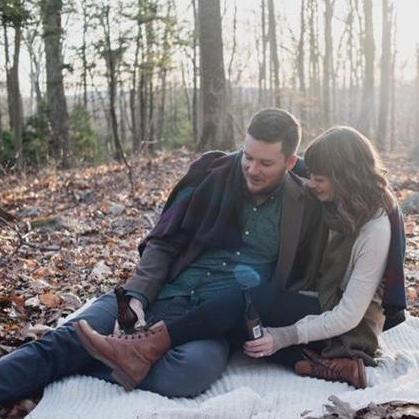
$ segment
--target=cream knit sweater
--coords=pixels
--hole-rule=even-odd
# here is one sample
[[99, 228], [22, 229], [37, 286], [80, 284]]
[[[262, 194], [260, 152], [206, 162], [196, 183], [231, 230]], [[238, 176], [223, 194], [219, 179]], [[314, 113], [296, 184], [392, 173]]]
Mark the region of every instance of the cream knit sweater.
[[[343, 295], [341, 300], [334, 308], [319, 315], [308, 315], [292, 326], [279, 328], [267, 328], [268, 332], [275, 338], [277, 350], [291, 345], [326, 339], [340, 335], [356, 327], [363, 318], [372, 302], [381, 303], [383, 288], [382, 280], [390, 244], [391, 232], [390, 222], [386, 214], [382, 214], [368, 221], [362, 228], [353, 246], [350, 259], [342, 284]], [[382, 319], [384, 323], [384, 314]]]

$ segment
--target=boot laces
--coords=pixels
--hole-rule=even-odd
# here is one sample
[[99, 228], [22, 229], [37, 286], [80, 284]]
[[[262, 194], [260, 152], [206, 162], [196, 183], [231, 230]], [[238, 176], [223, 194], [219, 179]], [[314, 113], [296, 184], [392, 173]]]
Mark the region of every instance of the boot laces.
[[122, 339], [140, 339], [149, 335], [150, 334], [155, 334], [155, 331], [150, 329], [151, 325], [149, 324], [145, 324], [147, 325], [137, 327], [134, 333], [130, 334], [128, 334], [120, 330], [118, 332], [110, 334], [109, 337], [113, 338]]
[[329, 363], [323, 362], [319, 359], [317, 360], [312, 360], [313, 364], [313, 372], [317, 377], [333, 379], [342, 380], [346, 381], [343, 370], [343, 366], [338, 363], [331, 362]]

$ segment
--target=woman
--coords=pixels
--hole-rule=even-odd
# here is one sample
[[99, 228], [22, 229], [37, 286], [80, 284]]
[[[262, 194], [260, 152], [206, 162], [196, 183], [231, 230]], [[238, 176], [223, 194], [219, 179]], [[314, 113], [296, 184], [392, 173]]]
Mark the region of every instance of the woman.
[[[364, 364], [373, 366], [378, 347], [378, 335], [382, 332], [385, 320], [383, 301], [387, 283], [383, 278], [386, 268], [392, 232], [389, 216], [397, 207], [371, 143], [356, 130], [348, 127], [335, 127], [323, 133], [310, 144], [305, 153], [305, 161], [311, 174], [309, 184], [311, 190], [324, 206], [324, 239], [319, 238], [319, 245], [324, 250], [316, 274], [304, 279], [304, 286], [297, 291], [279, 291], [271, 285], [263, 285], [252, 290], [252, 300], [265, 326], [263, 337], [244, 343], [244, 353], [253, 358], [268, 357], [272, 361], [293, 367], [297, 373], [336, 381], [343, 381], [363, 389], [366, 385]], [[160, 322], [150, 328], [126, 338], [122, 346], [119, 338], [101, 336], [92, 330], [84, 320], [78, 323], [78, 334], [89, 353], [112, 367], [114, 378], [128, 389], [135, 388], [147, 374], [152, 365], [170, 348], [191, 340], [209, 338], [233, 333], [243, 341], [242, 326], [244, 300], [241, 290], [237, 287], [193, 310], [183, 317], [167, 324]], [[124, 354], [114, 352], [113, 340], [118, 339], [118, 352], [133, 351], [139, 354], [137, 366], [124, 365]], [[397, 283], [398, 289], [403, 288], [402, 274]]]
[[[277, 354], [277, 359], [281, 359], [280, 349], [295, 344], [305, 344], [319, 341], [323, 360], [311, 352], [305, 352], [312, 360], [299, 361], [298, 347], [292, 357], [296, 371], [304, 375], [311, 375], [323, 378], [339, 379], [339, 375], [346, 374], [346, 380], [358, 387], [366, 386], [363, 364], [374, 365], [378, 347], [378, 336], [383, 330], [385, 319], [382, 303], [385, 287], [384, 273], [386, 268], [391, 236], [390, 217], [397, 205], [381, 169], [378, 158], [370, 142], [360, 132], [348, 127], [335, 127], [322, 134], [310, 144], [305, 153], [305, 161], [311, 174], [309, 184], [310, 189], [324, 205], [324, 221], [328, 229], [328, 238], [318, 274], [305, 286], [316, 291], [321, 314], [306, 316], [291, 326], [280, 328], [270, 328], [263, 339], [245, 344], [245, 351], [250, 356]], [[286, 355], [282, 354], [282, 362], [287, 362]], [[330, 361], [330, 358], [349, 358]]]

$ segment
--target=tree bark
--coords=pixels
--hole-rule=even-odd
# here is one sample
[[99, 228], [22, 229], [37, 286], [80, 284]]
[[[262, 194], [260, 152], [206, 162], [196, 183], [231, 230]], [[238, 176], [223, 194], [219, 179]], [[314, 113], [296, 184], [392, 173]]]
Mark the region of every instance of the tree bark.
[[193, 71], [193, 84], [192, 107], [192, 116], [193, 134], [194, 144], [198, 146], [199, 138], [199, 125], [198, 121], [199, 117], [198, 110], [198, 79], [199, 75], [198, 56], [198, 41], [199, 37], [198, 20], [197, 7], [196, 0], [192, 0], [193, 13], [194, 19], [193, 49], [193, 57], [192, 61]]
[[118, 124], [116, 112], [117, 83], [116, 76], [116, 66], [114, 54], [111, 43], [110, 32], [109, 6], [105, 6], [103, 10], [104, 14], [102, 22], [105, 38], [105, 46], [104, 57], [106, 61], [107, 67], [108, 90], [109, 96], [109, 114], [111, 122], [115, 151], [115, 159], [120, 162], [124, 160], [124, 155], [118, 131]]
[[315, 126], [318, 126], [318, 121], [321, 121], [321, 113], [320, 109], [321, 99], [320, 70], [320, 58], [318, 42], [319, 38], [318, 27], [317, 23], [318, 19], [318, 0], [308, 0], [308, 21], [310, 54], [309, 55], [309, 78], [310, 84], [309, 86], [311, 107], [310, 112], [310, 126], [313, 121]]
[[359, 126], [362, 132], [367, 136], [371, 136], [375, 118], [374, 66], [375, 56], [375, 47], [373, 27], [373, 20], [372, 9], [373, 7], [372, 0], [364, 0], [363, 4], [364, 16], [364, 29], [362, 39], [362, 52], [364, 60], [364, 70], [363, 89], [361, 107], [361, 111], [359, 119]]
[[262, 55], [261, 62], [259, 66], [259, 93], [258, 100], [259, 106], [263, 106], [266, 101], [266, 92], [267, 86], [266, 79], [267, 45], [266, 22], [266, 0], [261, 0], [261, 28], [262, 34], [261, 32]]
[[333, 50], [332, 27], [332, 19], [335, 0], [325, 0], [325, 12], [324, 16], [325, 24], [324, 30], [325, 50], [323, 64], [323, 100], [324, 122], [324, 127], [329, 127], [331, 120], [331, 96], [330, 92], [331, 80], [333, 76]]
[[391, 16], [391, 8], [389, 0], [382, 0], [382, 14], [383, 18], [382, 35], [381, 75], [380, 84], [380, 97], [378, 121], [377, 140], [378, 149], [385, 150], [387, 144], [389, 103], [390, 90], [391, 62], [391, 35], [392, 31], [391, 24], [392, 21]]
[[225, 149], [234, 149], [233, 126], [230, 111], [227, 101], [222, 38], [220, 0], [199, 0], [198, 5], [199, 27], [199, 39], [201, 58], [201, 90], [203, 106], [203, 124], [199, 147], [202, 150], [214, 148]]
[[[40, 85], [41, 67], [41, 56], [40, 51], [35, 49], [36, 45], [35, 40], [38, 36], [37, 29], [35, 29], [31, 32], [27, 31], [25, 38], [25, 41], [29, 56], [30, 60], [30, 68], [31, 90], [31, 98], [34, 91], [35, 95], [35, 113], [40, 112], [43, 105], [43, 99]], [[33, 109], [32, 103], [30, 108]]]
[[276, 19], [274, 5], [273, 0], [268, 0], [268, 33], [270, 49], [271, 71], [271, 80], [273, 80], [273, 103], [275, 107], [281, 107], [281, 100], [279, 84], [279, 67], [278, 52], [276, 30]]
[[6, 79], [8, 102], [9, 125], [13, 135], [13, 141], [17, 167], [20, 171], [23, 166], [22, 142], [23, 128], [23, 111], [22, 100], [20, 92], [19, 75], [19, 61], [21, 41], [21, 23], [18, 22], [14, 24], [14, 43], [13, 60], [11, 63], [10, 56], [8, 34], [8, 30], [5, 22], [3, 22], [5, 55], [6, 63]]
[[69, 126], [67, 106], [64, 90], [63, 77], [62, 45], [61, 41], [62, 29], [61, 22], [62, 0], [42, 0], [41, 4], [42, 8], [46, 65], [47, 91], [47, 103], [49, 119], [51, 127], [51, 149], [53, 157], [58, 161], [63, 168], [69, 168], [71, 165], [71, 149], [69, 133]]
[[11, 102], [12, 115], [9, 116], [12, 123], [13, 138], [15, 147], [17, 165], [20, 171], [23, 167], [23, 108], [22, 99], [20, 91], [19, 74], [19, 61], [21, 42], [21, 26], [16, 24], [15, 29], [14, 45], [13, 64], [10, 73], [11, 92], [12, 92]]
[[391, 63], [390, 65], [391, 69], [391, 73], [390, 77], [391, 81], [390, 94], [390, 151], [393, 152], [396, 146], [396, 127], [397, 123], [396, 118], [396, 64], [397, 60], [396, 39], [397, 24], [396, 22], [395, 15], [393, 12], [392, 17], [392, 25], [393, 29], [392, 38], [392, 50]]
[[416, 48], [416, 105], [416, 119], [415, 117], [416, 122], [415, 131], [415, 136], [417, 144], [419, 144], [419, 43]]
[[88, 26], [88, 19], [87, 8], [86, 4], [82, 1], [81, 3], [82, 7], [83, 18], [82, 37], [82, 62], [83, 68], [82, 73], [83, 95], [83, 101], [84, 107], [87, 111], [88, 102], [87, 87], [87, 54], [86, 49], [87, 51], [87, 45], [86, 38]]

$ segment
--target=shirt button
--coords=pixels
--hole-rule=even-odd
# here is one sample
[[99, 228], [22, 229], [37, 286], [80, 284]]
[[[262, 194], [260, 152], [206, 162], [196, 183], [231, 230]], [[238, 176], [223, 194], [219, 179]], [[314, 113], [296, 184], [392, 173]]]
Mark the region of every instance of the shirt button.
[[195, 293], [195, 292], [193, 289], [190, 294], [191, 294], [192, 297]]
[[240, 256], [240, 254], [241, 254], [239, 250], [238, 252], [237, 250], [236, 255]]
[[224, 267], [228, 265], [227, 264], [226, 262], [222, 262], [222, 266]]
[[208, 270], [206, 273], [206, 276], [210, 276], [211, 274]]
[[249, 231], [245, 231], [245, 235], [249, 235]]
[[256, 212], [257, 210], [257, 208], [255, 207], [253, 207], [253, 211]]

